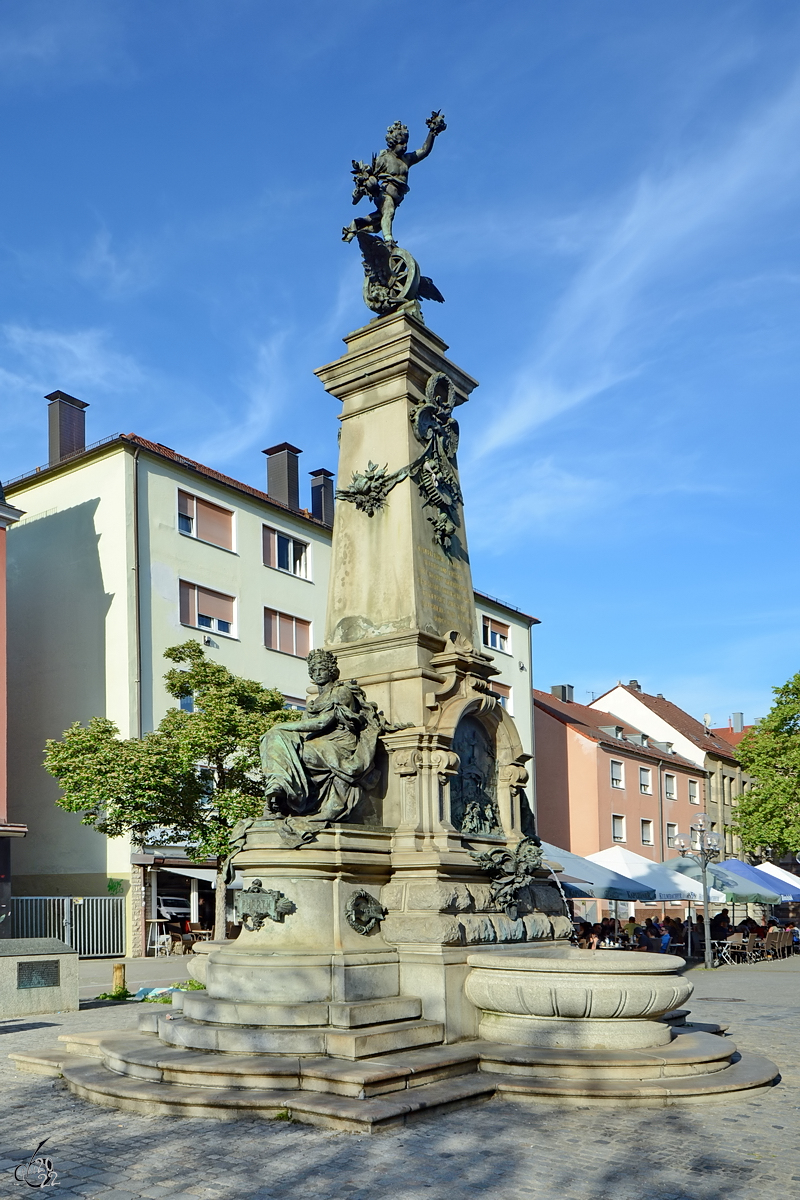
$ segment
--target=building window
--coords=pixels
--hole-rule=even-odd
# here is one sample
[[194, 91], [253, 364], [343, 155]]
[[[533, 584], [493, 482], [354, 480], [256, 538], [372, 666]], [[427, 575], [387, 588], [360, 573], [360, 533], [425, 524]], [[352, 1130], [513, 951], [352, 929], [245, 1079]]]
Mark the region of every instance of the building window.
[[690, 836], [690, 848], [694, 851], [700, 851], [701, 847], [700, 840], [700, 830], [691, 829]]
[[612, 815], [612, 837], [614, 842], [623, 842], [626, 840], [625, 827], [625, 817], [621, 815]]
[[639, 768], [639, 774], [640, 792], [647, 794], [651, 794], [652, 790], [651, 775], [651, 768]]
[[493, 680], [489, 684], [491, 694], [496, 697], [500, 705], [504, 708], [510, 711], [511, 701], [511, 687]]
[[610, 766], [611, 776], [611, 787], [620, 789], [624, 787], [624, 772], [622, 761], [611, 760]]
[[666, 825], [666, 836], [667, 846], [671, 848], [675, 847], [678, 834], [678, 827], [676, 823], [668, 823]]
[[677, 800], [677, 792], [676, 777], [674, 774], [666, 773], [664, 777], [664, 788], [666, 800]]
[[180, 619], [182, 624], [229, 635], [233, 632], [235, 598], [185, 581], [180, 580]]
[[264, 608], [264, 640], [267, 648], [300, 657], [306, 657], [310, 650], [310, 622], [269, 608]]
[[188, 713], [192, 713], [195, 711], [193, 694], [180, 697], [179, 705], [181, 710]]
[[641, 841], [643, 845], [651, 846], [654, 844], [653, 837], [653, 821], [650, 819], [641, 819]]
[[688, 782], [688, 793], [689, 803], [698, 804], [700, 803], [699, 796], [699, 789], [697, 780], [690, 779]]
[[306, 700], [291, 696], [285, 695], [284, 698], [284, 705], [286, 709], [304, 712], [306, 708]]
[[271, 527], [262, 526], [263, 546], [263, 561], [265, 566], [287, 572], [302, 578], [308, 578], [308, 544], [299, 539], [291, 537]]
[[233, 513], [230, 511], [186, 492], [178, 490], [178, 527], [181, 532], [203, 541], [229, 550], [233, 550]]
[[503, 652], [510, 653], [509, 640], [509, 625], [484, 616], [482, 620], [483, 638], [483, 646]]

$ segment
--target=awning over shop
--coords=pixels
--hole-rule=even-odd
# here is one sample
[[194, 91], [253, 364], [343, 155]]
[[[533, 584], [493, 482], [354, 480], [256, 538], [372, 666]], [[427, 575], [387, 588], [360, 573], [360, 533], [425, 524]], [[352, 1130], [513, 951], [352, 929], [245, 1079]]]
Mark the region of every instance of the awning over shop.
[[[206, 868], [188, 867], [184, 868], [170, 867], [158, 867], [159, 873], [164, 872], [173, 873], [178, 875], [205, 881], [211, 884], [212, 888], [216, 888], [216, 873], [213, 869]], [[233, 889], [241, 889], [243, 886], [241, 873], [237, 872], [233, 883], [228, 886]]]
[[588, 898], [627, 901], [649, 901], [655, 899], [655, 892], [653, 888], [622, 875], [599, 864], [543, 841], [542, 846], [546, 865], [558, 865], [567, 876], [579, 881], [575, 883], [569, 882], [557, 873], [565, 894], [572, 898]]

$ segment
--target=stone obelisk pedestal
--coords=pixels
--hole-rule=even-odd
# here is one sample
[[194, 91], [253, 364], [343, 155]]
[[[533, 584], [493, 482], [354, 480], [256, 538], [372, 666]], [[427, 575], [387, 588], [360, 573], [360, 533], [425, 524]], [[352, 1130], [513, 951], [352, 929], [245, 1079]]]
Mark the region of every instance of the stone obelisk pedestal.
[[[476, 381], [445, 356], [446, 344], [412, 315], [400, 313], [371, 322], [346, 338], [347, 354], [316, 372], [328, 391], [342, 402], [339, 473], [326, 639], [344, 675], [353, 675], [391, 723], [407, 727], [383, 737], [386, 754], [384, 781], [375, 802], [380, 823], [392, 829], [391, 880], [381, 893], [388, 914], [382, 932], [399, 950], [401, 991], [422, 996], [426, 1015], [445, 1023], [448, 1040], [477, 1034], [478, 1013], [464, 993], [469, 947], [512, 945], [567, 935], [569, 926], [562, 901], [543, 871], [536, 912], [510, 919], [494, 903], [489, 879], [469, 852], [517, 844], [530, 815], [524, 795], [526, 758], [514, 723], [491, 690], [492, 658], [480, 649], [456, 455], [458, 429], [454, 413], [476, 387]], [[464, 807], [476, 789], [493, 802], [494, 821], [477, 822]], [[476, 754], [462, 762], [470, 743]]]

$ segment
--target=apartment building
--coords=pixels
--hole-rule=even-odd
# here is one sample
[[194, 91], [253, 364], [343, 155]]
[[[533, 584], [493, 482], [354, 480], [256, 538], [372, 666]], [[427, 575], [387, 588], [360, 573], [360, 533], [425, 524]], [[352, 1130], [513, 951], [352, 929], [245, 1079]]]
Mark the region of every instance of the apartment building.
[[[96, 715], [112, 718], [125, 738], [153, 729], [174, 701], [163, 688], [164, 649], [194, 636], [229, 669], [281, 690], [289, 705], [303, 706], [307, 687], [306, 653], [323, 642], [333, 516], [333, 480], [327, 468], [311, 471], [311, 507], [299, 506], [299, 449], [285, 442], [267, 449], [267, 490], [256, 489], [135, 434], [116, 434], [87, 446], [85, 442], [85, 403], [60, 391], [49, 395], [50, 463], [6, 484], [8, 496], [25, 511], [9, 538], [9, 575], [10, 803], [14, 821], [26, 821], [32, 832], [15, 854], [14, 891], [17, 895], [104, 895], [112, 878], [135, 893], [132, 909], [139, 914], [143, 867], [153, 856], [133, 854], [128, 840], [104, 838], [55, 805], [57, 785], [41, 766], [45, 741]], [[500, 672], [493, 690], [515, 716], [526, 751], [532, 753], [530, 628], [535, 619], [482, 593], [475, 593], [479, 628]], [[141, 933], [129, 925], [129, 944], [139, 948]]]
[[572, 686], [559, 684], [548, 693], [534, 690], [538, 830], [544, 839], [584, 857], [617, 844], [657, 862], [677, 856], [676, 839], [679, 832], [686, 835], [701, 806], [705, 776], [690, 759], [678, 752], [672, 743], [653, 740], [642, 729], [606, 711], [574, 703]]
[[3, 489], [0, 484], [0, 937], [9, 936], [10, 924], [8, 919], [11, 890], [11, 839], [24, 837], [27, 831], [23, 822], [9, 822], [7, 799], [7, 680], [6, 657], [7, 642], [6, 627], [6, 590], [7, 530], [24, 515], [21, 510], [8, 504]]
[[752, 779], [742, 769], [736, 757], [733, 740], [699, 721], [660, 694], [651, 695], [644, 692], [637, 680], [632, 680], [625, 686], [621, 682], [591, 703], [592, 708], [605, 710], [641, 729], [651, 738], [672, 743], [676, 751], [703, 773], [704, 783], [701, 808], [708, 813], [712, 828], [724, 836], [725, 855], [736, 854], [739, 842], [727, 831], [737, 799], [749, 788]]

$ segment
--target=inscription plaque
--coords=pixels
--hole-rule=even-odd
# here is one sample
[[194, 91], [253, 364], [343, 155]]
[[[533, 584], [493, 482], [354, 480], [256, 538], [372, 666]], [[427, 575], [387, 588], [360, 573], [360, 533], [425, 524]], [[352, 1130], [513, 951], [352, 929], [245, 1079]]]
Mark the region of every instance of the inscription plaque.
[[47, 987], [60, 987], [60, 964], [58, 959], [43, 961], [22, 961], [17, 964], [17, 989], [25, 989]]

